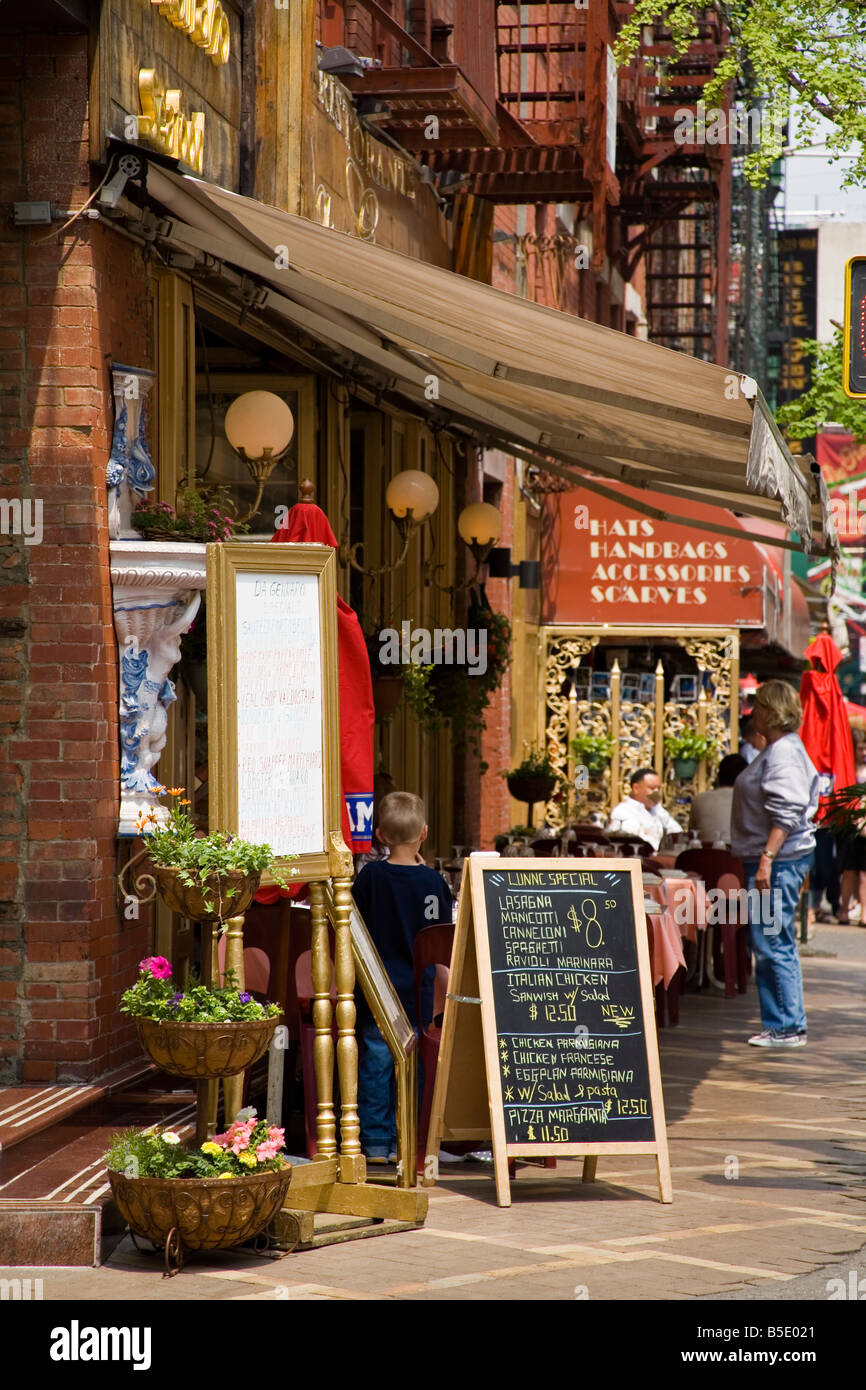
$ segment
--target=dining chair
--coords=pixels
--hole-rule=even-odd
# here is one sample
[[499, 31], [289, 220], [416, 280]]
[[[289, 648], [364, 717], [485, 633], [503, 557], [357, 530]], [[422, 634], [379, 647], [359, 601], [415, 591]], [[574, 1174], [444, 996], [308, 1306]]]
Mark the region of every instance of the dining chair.
[[676, 860], [676, 868], [697, 873], [703, 880], [707, 891], [720, 891], [724, 896], [725, 909], [723, 922], [707, 922], [707, 931], [714, 927], [712, 939], [713, 967], [716, 977], [724, 975], [725, 998], [732, 998], [738, 992], [745, 994], [749, 969], [748, 937], [745, 929], [748, 923], [740, 921], [740, 892], [746, 887], [742, 862], [728, 851], [701, 848], [683, 851]]

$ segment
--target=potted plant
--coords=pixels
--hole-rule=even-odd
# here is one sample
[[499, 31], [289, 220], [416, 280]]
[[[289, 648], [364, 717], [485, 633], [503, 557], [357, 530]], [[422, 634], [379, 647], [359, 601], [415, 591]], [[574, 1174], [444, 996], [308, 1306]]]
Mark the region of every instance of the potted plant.
[[[252, 843], [220, 831], [202, 835], [185, 809], [190, 803], [183, 795], [184, 788], [162, 789], [176, 799], [165, 824], [160, 824], [154, 812], [143, 812], [138, 816], [137, 829], [147, 840], [147, 848], [154, 867], [154, 878], [158, 891], [170, 909], [197, 922], [218, 921], [224, 931], [226, 919], [245, 912], [258, 888], [263, 871], [270, 869], [273, 879], [283, 887], [287, 886], [283, 872], [274, 868], [276, 857], [269, 845]], [[281, 856], [284, 860], [296, 856]]]
[[820, 826], [841, 840], [846, 841], [866, 833], [866, 785], [858, 783], [837, 790], [822, 799], [823, 810], [819, 814]]
[[548, 800], [553, 792], [558, 779], [557, 770], [546, 753], [540, 751], [537, 746], [524, 744], [524, 758], [518, 766], [513, 769], [503, 771], [500, 775], [505, 777], [510, 794], [517, 800], [526, 803], [529, 811], [528, 820], [528, 829], [532, 830], [532, 808], [535, 803]]
[[679, 735], [672, 735], [665, 738], [664, 745], [665, 758], [673, 763], [675, 776], [682, 782], [694, 776], [700, 761], [707, 757], [713, 746], [708, 738], [691, 730]]
[[172, 982], [173, 967], [165, 957], [148, 957], [139, 963], [139, 981], [122, 995], [120, 1008], [133, 1017], [140, 1044], [156, 1064], [171, 1074], [204, 1080], [241, 1074], [266, 1052], [281, 1015], [279, 1004], [257, 1002], [249, 992], [237, 989], [230, 972], [224, 987], [202, 985], [192, 977], [185, 990], [176, 990]]
[[133, 511], [132, 523], [145, 539], [152, 540], [208, 542], [228, 540], [236, 533], [245, 533], [248, 529], [247, 524], [238, 520], [235, 513], [234, 504], [225, 487], [200, 489], [186, 488], [177, 496], [177, 506], [147, 498], [143, 499]]
[[499, 688], [511, 658], [511, 626], [505, 615], [495, 612], [483, 603], [475, 601], [470, 608], [466, 626], [474, 631], [481, 651], [481, 634], [484, 634], [485, 667], [438, 659], [429, 664], [412, 663], [404, 670], [403, 689], [407, 706], [419, 724], [431, 730], [449, 727], [455, 751], [459, 752], [468, 747], [479, 759], [482, 776], [489, 766], [481, 757], [481, 739], [485, 725], [484, 713], [489, 705], [491, 694]]
[[614, 748], [614, 738], [606, 735], [595, 735], [582, 731], [571, 740], [570, 749], [578, 766], [585, 767], [590, 776], [598, 776], [610, 762]]
[[378, 632], [364, 634], [370, 663], [375, 715], [376, 722], [384, 722], [392, 716], [398, 707], [403, 696], [404, 676], [402, 670], [391, 664], [384, 663], [380, 657], [381, 645]]
[[293, 1167], [280, 1152], [284, 1147], [284, 1130], [257, 1119], [255, 1109], [242, 1111], [225, 1133], [216, 1135], [197, 1149], [187, 1149], [176, 1132], [155, 1127], [144, 1131], [130, 1129], [114, 1136], [106, 1160], [113, 1200], [134, 1234], [166, 1247], [166, 1262], [173, 1255], [177, 1269], [182, 1263], [184, 1250], [228, 1249], [256, 1236], [268, 1226], [283, 1206]]
[[510, 828], [509, 832], [500, 834], [494, 837], [494, 849], [501, 853], [511, 845], [521, 844], [525, 843], [525, 839], [529, 832], [528, 827], [521, 825], [515, 825]]

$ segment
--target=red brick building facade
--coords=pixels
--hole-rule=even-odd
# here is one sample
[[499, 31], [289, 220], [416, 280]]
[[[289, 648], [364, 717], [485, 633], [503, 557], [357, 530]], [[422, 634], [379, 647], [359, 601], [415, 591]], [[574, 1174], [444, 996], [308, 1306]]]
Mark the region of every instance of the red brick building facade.
[[134, 1055], [133, 1031], [116, 1016], [117, 998], [150, 940], [150, 918], [120, 923], [116, 882], [118, 781], [117, 668], [109, 574], [105, 470], [109, 454], [111, 409], [109, 359], [148, 360], [151, 342], [150, 301], [139, 250], [87, 217], [76, 217], [66, 229], [11, 226], [10, 204], [40, 198], [71, 215], [89, 200], [92, 184], [88, 153], [88, 37], [32, 34], [12, 36], [4, 69], [0, 199], [7, 213], [0, 232], [3, 367], [2, 482], [4, 495], [21, 494], [42, 501], [44, 533], [40, 544], [27, 545], [21, 536], [3, 536], [0, 588], [3, 639], [0, 882], [0, 1078], [39, 1081], [93, 1077]]

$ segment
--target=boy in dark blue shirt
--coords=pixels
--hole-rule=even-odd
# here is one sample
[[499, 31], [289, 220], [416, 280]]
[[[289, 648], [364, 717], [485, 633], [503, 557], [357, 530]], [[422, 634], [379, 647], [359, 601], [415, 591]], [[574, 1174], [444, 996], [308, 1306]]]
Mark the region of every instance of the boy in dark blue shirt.
[[[353, 884], [352, 894], [410, 1021], [418, 1029], [415, 1003], [413, 949], [415, 937], [428, 925], [452, 920], [452, 894], [441, 875], [424, 864], [418, 852], [428, 832], [424, 805], [420, 798], [408, 792], [393, 792], [384, 797], [379, 808], [378, 838], [391, 850], [388, 858], [366, 864]], [[357, 1028], [359, 1051], [358, 1105], [363, 1149], [369, 1161], [387, 1163], [394, 1155], [396, 1139], [396, 1113], [393, 1058], [361, 995], [357, 996]]]

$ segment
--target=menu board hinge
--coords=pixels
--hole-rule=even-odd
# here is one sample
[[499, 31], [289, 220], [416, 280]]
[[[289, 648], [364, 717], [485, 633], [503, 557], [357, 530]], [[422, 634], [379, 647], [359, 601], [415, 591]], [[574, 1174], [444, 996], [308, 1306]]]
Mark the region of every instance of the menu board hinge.
[[450, 993], [446, 993], [446, 998], [459, 1003], [468, 1003], [480, 1005], [482, 1002], [481, 998], [458, 995]]

